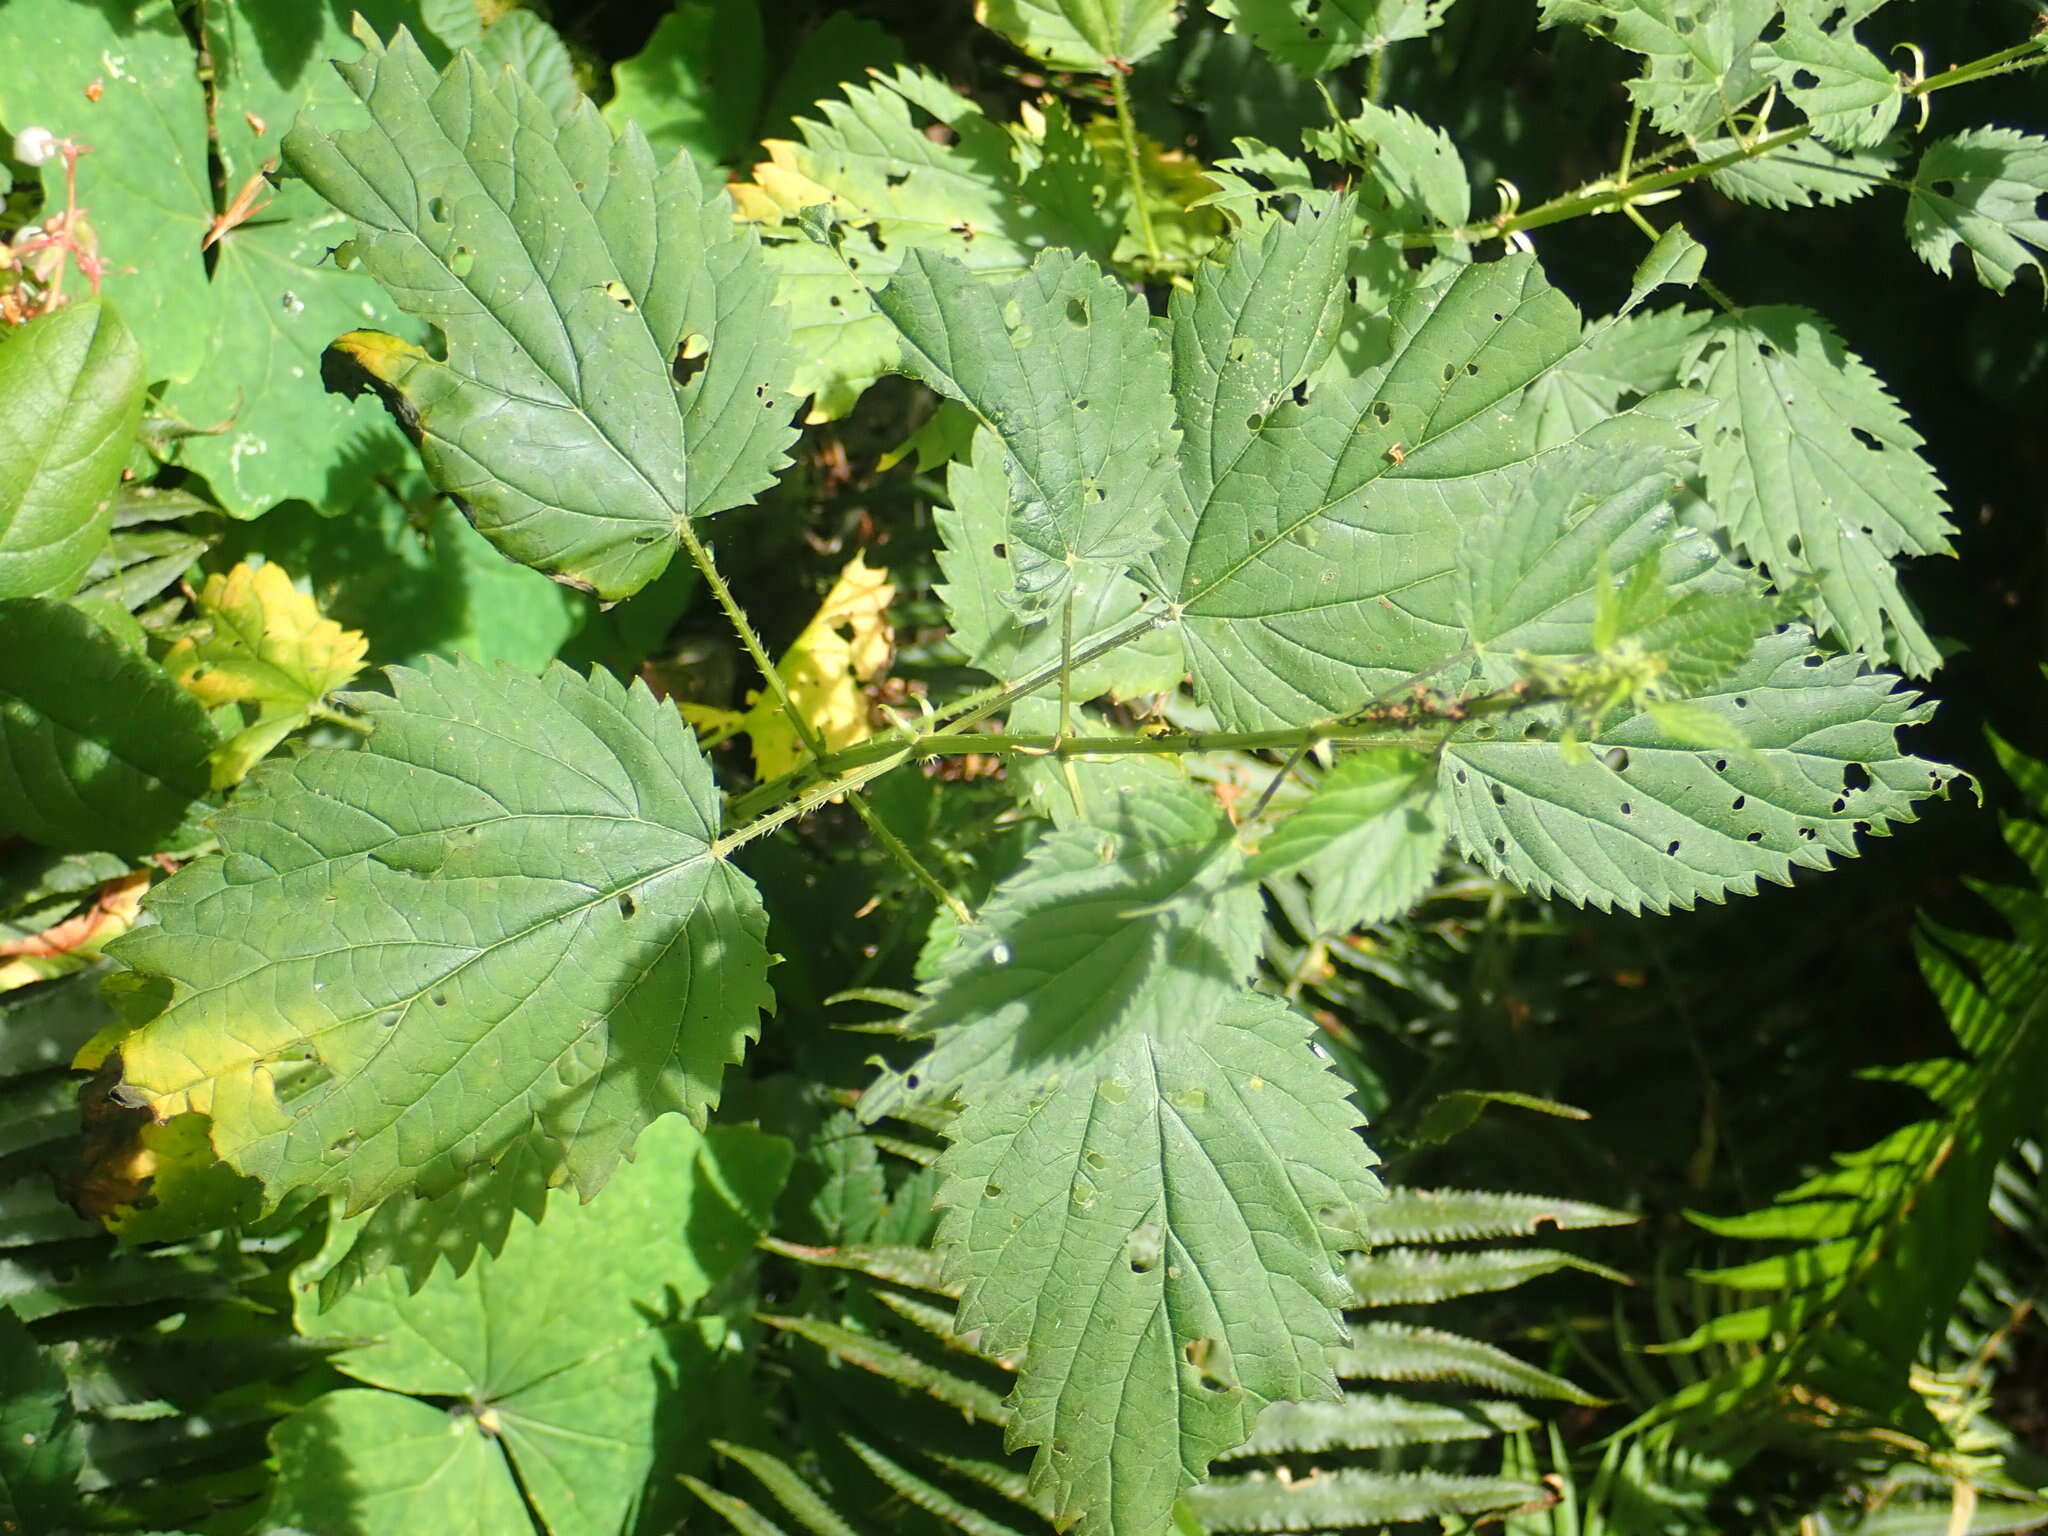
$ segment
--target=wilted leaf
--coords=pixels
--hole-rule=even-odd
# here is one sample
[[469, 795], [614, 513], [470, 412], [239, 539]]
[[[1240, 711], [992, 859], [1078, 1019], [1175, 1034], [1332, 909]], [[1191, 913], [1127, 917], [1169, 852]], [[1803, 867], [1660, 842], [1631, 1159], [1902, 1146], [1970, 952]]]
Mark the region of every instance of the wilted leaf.
[[307, 722], [327, 694], [349, 683], [360, 669], [368, 646], [364, 636], [321, 616], [312, 598], [297, 591], [281, 566], [270, 564], [252, 566], [244, 562], [227, 573], [209, 576], [197, 600], [205, 630], [177, 641], [163, 660], [169, 674], [211, 709], [230, 704], [253, 705], [253, 719], [211, 754], [214, 788], [236, 784], [288, 734]]
[[[879, 678], [892, 656], [892, 634], [886, 610], [896, 594], [885, 569], [867, 567], [863, 553], [847, 564], [818, 610], [776, 666], [797, 711], [828, 751], [852, 745], [872, 735], [868, 702], [861, 686]], [[772, 692], [750, 691], [744, 711], [729, 711], [685, 703], [682, 714], [702, 732], [721, 738], [742, 732], [749, 736], [758, 779], [775, 779], [801, 765], [810, 755]]]

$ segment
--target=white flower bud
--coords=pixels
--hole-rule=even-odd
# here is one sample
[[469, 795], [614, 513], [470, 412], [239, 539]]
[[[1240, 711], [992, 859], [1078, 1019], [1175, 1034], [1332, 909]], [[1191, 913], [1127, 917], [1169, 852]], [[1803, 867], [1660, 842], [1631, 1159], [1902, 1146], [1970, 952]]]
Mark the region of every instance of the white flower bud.
[[13, 156], [18, 162], [31, 167], [40, 167], [57, 156], [60, 141], [47, 128], [32, 125], [19, 130], [13, 142]]

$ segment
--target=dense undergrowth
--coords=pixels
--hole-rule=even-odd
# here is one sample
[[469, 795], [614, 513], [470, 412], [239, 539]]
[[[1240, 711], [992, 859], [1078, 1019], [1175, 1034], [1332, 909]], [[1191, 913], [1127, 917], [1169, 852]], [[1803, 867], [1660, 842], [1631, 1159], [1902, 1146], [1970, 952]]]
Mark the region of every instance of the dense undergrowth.
[[2048, 1526], [2041, 1225], [2048, 867], [2040, 586], [2048, 30], [2031, 7], [1788, 0], [988, 0], [981, 8], [684, 0], [669, 8], [452, 0], [4, 0], [0, 118], [10, 140], [0, 311], [0, 1531], [396, 1532], [1505, 1530], [1519, 1536], [1997, 1532]]

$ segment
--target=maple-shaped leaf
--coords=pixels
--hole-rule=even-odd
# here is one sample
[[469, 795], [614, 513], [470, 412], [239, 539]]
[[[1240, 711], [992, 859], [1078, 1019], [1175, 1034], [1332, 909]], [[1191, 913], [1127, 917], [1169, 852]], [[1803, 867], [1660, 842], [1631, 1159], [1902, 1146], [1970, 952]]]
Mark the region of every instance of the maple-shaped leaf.
[[378, 332], [351, 332], [343, 348], [419, 442], [428, 471], [504, 554], [608, 600], [629, 596], [661, 572], [677, 549], [681, 524], [747, 503], [779, 472], [792, 437], [788, 327], [753, 232], [733, 223], [729, 200], [683, 155], [661, 164], [632, 124], [616, 139], [587, 98], [558, 113], [518, 74], [461, 54], [438, 76], [403, 28], [387, 48], [361, 28], [365, 56], [339, 68], [369, 110], [370, 127], [328, 134], [303, 121], [283, 141], [288, 164], [357, 224], [352, 253], [407, 311], [441, 331], [446, 359]]
[[171, 1006], [123, 1043], [126, 1079], [162, 1119], [192, 1109], [212, 1115], [215, 1149], [277, 1199], [291, 1190], [343, 1194], [354, 1210], [409, 1188], [431, 1196], [456, 1188], [517, 1147], [537, 1144], [553, 1175], [594, 1193], [645, 1124], [668, 1110], [703, 1118], [767, 1002], [763, 915], [752, 885], [714, 849], [717, 794], [688, 727], [644, 687], [555, 667], [539, 679], [467, 664], [391, 671], [393, 693], [343, 695], [373, 726], [362, 749], [322, 749], [259, 767], [216, 823], [223, 855], [188, 865], [149, 898], [158, 922], [123, 939], [118, 958], [176, 984]]
[[[885, 569], [868, 567], [863, 553], [847, 564], [813, 617], [776, 665], [794, 706], [829, 751], [864, 741], [873, 732], [863, 686], [881, 676], [894, 649], [886, 612], [896, 593]], [[773, 695], [756, 689], [748, 694], [746, 709], [736, 711], [683, 703], [682, 714], [711, 741], [742, 733], [749, 735], [757, 777], [764, 781], [780, 777], [802, 764], [808, 755], [796, 730]]]
[[205, 628], [174, 643], [163, 664], [172, 677], [211, 709], [230, 704], [249, 706], [254, 714], [247, 725], [210, 754], [214, 788], [237, 783], [289, 733], [307, 722], [325, 695], [347, 684], [361, 669], [368, 646], [364, 636], [321, 616], [313, 598], [296, 590], [282, 566], [242, 562], [229, 572], [210, 575], [197, 599]]
[[[326, 1393], [272, 1431], [281, 1474], [272, 1519], [340, 1534], [407, 1529], [502, 1531], [525, 1526], [529, 1501], [554, 1536], [611, 1536], [632, 1528], [635, 1508], [661, 1501], [645, 1484], [660, 1455], [703, 1436], [682, 1434], [670, 1385], [701, 1393], [726, 1327], [718, 1318], [694, 1318], [689, 1310], [750, 1255], [791, 1166], [790, 1144], [749, 1126], [718, 1127], [705, 1134], [671, 1117], [647, 1129], [628, 1163], [595, 1201], [580, 1206], [567, 1190], [547, 1195], [545, 1216], [459, 1277], [437, 1272], [414, 1294], [397, 1272], [386, 1272], [324, 1310], [313, 1277], [352, 1236], [347, 1221], [330, 1221], [327, 1249], [300, 1270], [293, 1291], [299, 1332], [348, 1342], [333, 1364], [370, 1388]], [[468, 1410], [453, 1415], [419, 1397], [459, 1400]], [[494, 1524], [479, 1514], [511, 1510]]]

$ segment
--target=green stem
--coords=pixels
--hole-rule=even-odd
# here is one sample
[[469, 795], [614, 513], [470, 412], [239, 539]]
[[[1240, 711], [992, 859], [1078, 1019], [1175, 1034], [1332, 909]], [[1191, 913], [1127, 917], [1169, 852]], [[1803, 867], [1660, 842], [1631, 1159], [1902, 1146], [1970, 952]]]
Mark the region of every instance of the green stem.
[[1906, 89], [1909, 96], [1921, 97], [1958, 85], [2038, 66], [2048, 61], [2048, 35], [2043, 35], [2018, 45], [1950, 69], [1916, 82]]
[[814, 760], [824, 757], [824, 744], [797, 709], [787, 686], [718, 569], [707, 546], [698, 538], [689, 518], [679, 523], [679, 537], [684, 548], [717, 601], [798, 738]]
[[[931, 722], [934, 727], [951, 725], [957, 730], [967, 728], [1001, 711], [1016, 700], [1034, 692], [1062, 674], [1062, 663], [1054, 662], [1014, 684], [989, 686], [935, 714]], [[767, 808], [777, 805], [811, 781], [809, 770], [801, 770], [757, 787], [732, 802], [728, 811], [729, 820], [744, 825]], [[1164, 611], [1151, 614], [1091, 645], [1070, 660], [1073, 668], [1085, 665], [1160, 626], [1170, 616]], [[832, 756], [831, 763], [842, 765], [866, 761], [872, 755], [892, 753], [912, 736], [903, 732], [877, 736]]]
[[1494, 220], [1477, 228], [1456, 231], [1461, 238], [1474, 242], [1507, 236], [1583, 216], [1614, 211], [1657, 192], [1709, 176], [1722, 169], [1760, 157], [1811, 135], [1811, 124], [1801, 124], [1762, 137], [1714, 158], [1620, 181], [1604, 180], [1562, 195], [1527, 211]]
[[1150, 267], [1156, 270], [1161, 265], [1161, 256], [1152, 222], [1143, 170], [1143, 163], [1127, 86], [1123, 73], [1112, 65], [1110, 78], [1119, 132], [1127, 163], [1140, 235]]
[[[1474, 243], [1535, 229], [1578, 217], [1622, 209], [1646, 196], [1709, 176], [1730, 166], [1756, 159], [1812, 135], [1811, 123], [1803, 123], [1756, 138], [1714, 158], [1637, 176], [1630, 175], [1637, 115], [1631, 113], [1631, 132], [1624, 151], [1624, 175], [1591, 183], [1528, 210], [1449, 232], [1455, 237]], [[1924, 97], [1936, 91], [2048, 63], [2048, 34], [1923, 79], [1906, 88], [1907, 96]], [[1442, 232], [1407, 236], [1403, 243], [1425, 245], [1443, 237]]]
[[860, 795], [854, 795], [851, 800], [872, 834], [926, 892], [951, 911], [956, 920], [964, 927], [972, 924], [973, 916], [962, 901], [942, 884], [922, 863], [886, 822]]
[[[683, 519], [679, 531], [683, 545], [769, 687], [783, 718], [787, 720], [814, 766], [824, 764], [828, 746], [815, 727], [797, 707], [787, 685], [719, 571], [707, 546], [698, 538], [688, 518]], [[851, 803], [866, 827], [917, 883], [936, 895], [966, 921], [965, 911], [906, 845], [883, 824], [878, 814], [864, 799], [854, 795]]]

